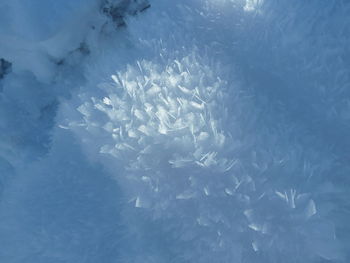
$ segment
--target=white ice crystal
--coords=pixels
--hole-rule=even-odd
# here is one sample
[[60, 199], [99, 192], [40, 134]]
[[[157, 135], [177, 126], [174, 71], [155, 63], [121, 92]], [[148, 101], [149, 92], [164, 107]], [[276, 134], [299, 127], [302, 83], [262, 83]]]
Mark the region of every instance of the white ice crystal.
[[263, 3], [264, 0], [246, 0], [246, 3], [244, 7], [244, 10], [248, 12], [256, 11]]
[[[82, 139], [85, 147], [95, 149], [92, 158], [101, 160], [111, 171], [119, 184], [123, 186], [123, 192], [133, 210], [126, 212], [126, 218], [137, 217], [138, 209], [144, 209], [152, 221], [159, 222], [159, 232], [168, 233], [166, 238], [177, 244], [171, 250], [174, 255], [182, 254], [192, 262], [212, 262], [218, 257], [222, 263], [232, 259], [240, 263], [253, 255], [264, 255], [264, 261], [283, 255], [292, 255], [298, 251], [305, 259], [326, 258], [332, 259], [338, 250], [332, 225], [318, 216], [318, 206], [311, 194], [294, 189], [292, 184], [285, 183], [283, 187], [273, 181], [275, 170], [280, 170], [282, 174], [299, 173], [302, 181], [310, 175], [309, 167], [305, 166], [303, 172], [297, 169], [304, 160], [297, 150], [298, 144], [276, 147], [273, 141], [262, 141], [259, 153], [241, 141], [252, 141], [251, 134], [241, 134], [234, 129], [242, 129], [242, 124], [237, 122], [241, 114], [249, 114], [243, 110], [249, 99], [238, 96], [227, 100], [228, 89], [239, 94], [239, 87], [220, 78], [220, 67], [194, 53], [177, 59], [167, 59], [163, 56], [155, 62], [142, 60], [111, 76], [111, 80], [80, 91], [78, 112], [80, 117], [68, 125]], [[311, 244], [316, 239], [332, 243], [333, 247], [327, 251]], [[227, 107], [230, 103], [237, 105], [236, 117], [227, 115]], [[323, 229], [324, 234], [316, 235], [312, 230], [318, 226]], [[252, 153], [248, 160], [243, 155], [244, 150]], [[142, 223], [135, 222], [128, 226], [133, 229]], [[297, 241], [295, 246], [289, 247], [288, 243]], [[281, 134], [269, 134], [274, 139]], [[308, 253], [300, 253], [302, 249], [308, 249]], [[256, 113], [252, 110], [250, 114], [253, 119]], [[167, 228], [173, 229], [169, 234]]]
[[[223, 170], [228, 170], [230, 164], [226, 161], [216, 159], [217, 152], [225, 146], [225, 136], [218, 126], [221, 120], [214, 118], [223, 107], [219, 103], [223, 96], [220, 88], [224, 88], [225, 82], [219, 79], [212, 83], [207, 81], [216, 77], [205, 67], [198, 69], [193, 58], [186, 57], [178, 61], [176, 60], [166, 67], [158, 70], [156, 65], [151, 62], [142, 61], [135, 67], [129, 67], [126, 73], [122, 75], [113, 75], [111, 79], [115, 81], [109, 90], [115, 89], [114, 93], [109, 94], [101, 100], [92, 97], [93, 106], [108, 116], [109, 121], [103, 126], [113, 139], [113, 144], [101, 146], [101, 153], [108, 153], [118, 158], [127, 159], [131, 169], [142, 169], [155, 168], [153, 162], [158, 162], [161, 166], [166, 165], [160, 160], [151, 160], [155, 156], [148, 156], [158, 151], [170, 156], [168, 162], [174, 167], [180, 167], [194, 165], [209, 167], [220, 164]], [[86, 111], [86, 105], [82, 105], [79, 109], [82, 113]], [[224, 118], [225, 112], [219, 117]]]
[[0, 104], [0, 248], [0, 262], [27, 262], [180, 263], [293, 263], [348, 262], [350, 238], [349, 217], [349, 108], [348, 26], [350, 5], [344, 1], [236, 0], [75, 0], [38, 0], [34, 1], [15, 0], [0, 2]]
[[[163, 185], [169, 183], [165, 177], [170, 177], [167, 173], [173, 169], [196, 169], [205, 168], [210, 170], [224, 172], [230, 170], [234, 162], [229, 159], [222, 157], [222, 153], [228, 150], [229, 134], [224, 134], [221, 128], [223, 124], [227, 119], [227, 113], [223, 104], [225, 90], [228, 84], [213, 72], [197, 55], [193, 54], [179, 59], [169, 60], [163, 66], [144, 60], [129, 66], [126, 71], [111, 76], [113, 82], [98, 85], [105, 95], [101, 97], [92, 97], [78, 108], [79, 112], [84, 116], [84, 122], [77, 125], [72, 124], [73, 129], [86, 129], [94, 135], [108, 138], [104, 144], [100, 146], [100, 153], [111, 155], [121, 161], [122, 165], [132, 174], [138, 174], [138, 180], [144, 184], [148, 184], [151, 191], [158, 192]], [[187, 190], [174, 188], [174, 195], [179, 199], [188, 199], [180, 191]], [[190, 179], [190, 175], [186, 175], [186, 179]]]

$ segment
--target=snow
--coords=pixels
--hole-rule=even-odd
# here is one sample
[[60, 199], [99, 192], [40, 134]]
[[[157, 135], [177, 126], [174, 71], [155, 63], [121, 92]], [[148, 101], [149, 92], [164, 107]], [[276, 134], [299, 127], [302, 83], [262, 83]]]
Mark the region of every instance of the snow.
[[310, 2], [266, 0], [148, 0], [28, 1], [14, 0], [0, 3], [0, 244], [0, 262], [104, 262], [193, 262], [197, 263], [216, 262], [275, 262], [346, 263], [350, 259], [349, 196], [350, 102], [349, 85], [349, 4], [344, 1]]

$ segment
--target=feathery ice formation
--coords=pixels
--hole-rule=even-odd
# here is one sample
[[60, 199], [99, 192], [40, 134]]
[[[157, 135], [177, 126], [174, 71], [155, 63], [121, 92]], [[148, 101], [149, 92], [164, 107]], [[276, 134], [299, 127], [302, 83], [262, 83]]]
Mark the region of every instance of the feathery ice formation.
[[0, 248], [0, 262], [23, 263], [89, 262], [116, 263], [257, 263], [347, 263], [350, 257], [349, 197], [350, 101], [348, 54], [350, 45], [349, 16], [350, 4], [345, 1], [237, 0], [35, 0], [15, 0], [0, 2]]
[[[225, 145], [225, 135], [221, 132], [220, 127], [227, 114], [222, 103], [224, 97], [223, 93], [226, 83], [214, 74], [207, 65], [201, 66], [193, 54], [182, 59], [171, 61], [167, 66], [162, 66], [146, 61], [137, 62], [136, 66], [129, 66], [125, 73], [112, 75], [113, 84], [102, 84], [98, 87], [107, 95], [102, 98], [92, 97], [77, 109], [84, 115], [86, 129], [97, 137], [106, 134], [110, 137], [111, 141], [101, 147], [100, 152], [109, 154], [128, 163], [128, 167], [133, 170], [141, 169], [142, 170], [166, 168], [166, 164], [176, 168], [195, 165], [205, 167], [215, 167], [222, 170], [229, 170], [232, 164], [229, 160], [217, 158], [217, 154]], [[156, 152], [162, 153], [163, 159], [153, 158]]]
[[[331, 259], [338, 254], [339, 244], [334, 238], [334, 227], [322, 214], [323, 208], [318, 206], [307, 188], [297, 190], [290, 173], [300, 173], [299, 179], [306, 184], [313, 172], [324, 173], [309, 156], [304, 157], [291, 149], [300, 147], [297, 143], [277, 148], [270, 142], [263, 143], [263, 151], [244, 145], [244, 141], [253, 141], [251, 132], [246, 134], [240, 119], [247, 114], [244, 110], [250, 99], [240, 94], [240, 87], [226, 81], [219, 64], [212, 63], [196, 54], [177, 59], [167, 59], [163, 55], [152, 62], [142, 60], [113, 75], [110, 81], [99, 84], [95, 87], [82, 88], [79, 93], [79, 118], [68, 125], [82, 140], [83, 145], [95, 159], [100, 160], [110, 169], [112, 176], [116, 179], [129, 203], [125, 208], [125, 220], [131, 233], [137, 232], [134, 237], [130, 234], [131, 241], [142, 247], [142, 224], [156, 224], [162, 240], [173, 245], [167, 248], [169, 258], [155, 259], [156, 255], [145, 248], [141, 250], [156, 262], [171, 260], [178, 262], [213, 262], [218, 259], [222, 262], [242, 262], [258, 260], [265, 262], [288, 255], [293, 258], [291, 262], [304, 259], [310, 261], [320, 258]], [[229, 117], [227, 104], [234, 104], [236, 111]], [[285, 179], [284, 185], [278, 185], [277, 170]], [[300, 164], [307, 161], [311, 167], [299, 171]], [[271, 137], [284, 136], [272, 131]], [[234, 95], [227, 98], [228, 90]], [[290, 166], [286, 164], [285, 158], [289, 159]], [[330, 187], [321, 183], [319, 187]], [[251, 117], [256, 118], [252, 110]], [[290, 150], [291, 154], [282, 154]]]

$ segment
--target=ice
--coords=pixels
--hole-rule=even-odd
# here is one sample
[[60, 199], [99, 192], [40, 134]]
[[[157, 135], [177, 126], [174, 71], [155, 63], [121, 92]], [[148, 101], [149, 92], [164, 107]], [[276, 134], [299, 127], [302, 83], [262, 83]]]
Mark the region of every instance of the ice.
[[14, 0], [0, 2], [0, 247], [0, 262], [19, 263], [93, 262], [208, 263], [216, 262], [285, 263], [321, 262], [346, 263], [350, 258], [349, 195], [349, 65], [349, 5], [346, 1], [224, 0], [139, 0], [35, 1]]

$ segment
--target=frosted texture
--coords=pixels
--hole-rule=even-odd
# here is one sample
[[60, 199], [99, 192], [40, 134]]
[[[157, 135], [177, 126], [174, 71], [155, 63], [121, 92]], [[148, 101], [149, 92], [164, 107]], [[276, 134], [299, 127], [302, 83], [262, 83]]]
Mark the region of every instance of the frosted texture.
[[350, 44], [350, 4], [345, 1], [210, 0], [143, 0], [33, 1], [16, 0], [0, 2], [0, 262], [13, 263], [101, 262], [106, 263], [162, 263], [166, 262], [187, 263], [345, 263], [350, 261], [350, 204], [349, 200], [350, 108], [349, 50]]

